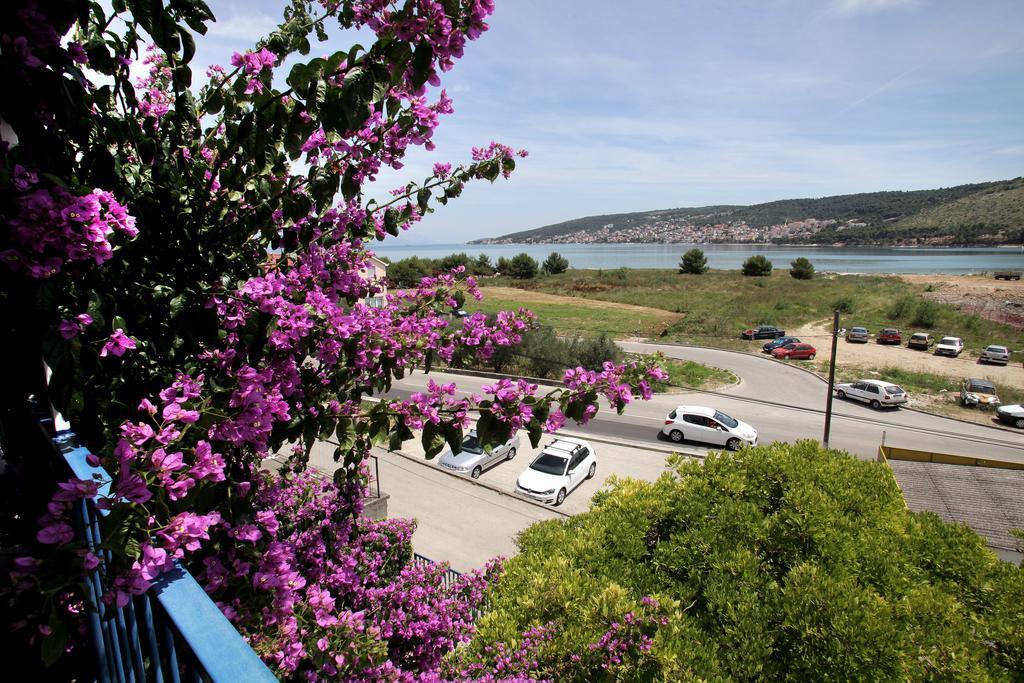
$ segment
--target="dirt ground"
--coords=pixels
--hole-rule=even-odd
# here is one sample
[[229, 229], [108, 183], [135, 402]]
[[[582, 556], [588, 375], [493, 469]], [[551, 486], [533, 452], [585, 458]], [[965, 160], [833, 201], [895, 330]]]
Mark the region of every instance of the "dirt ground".
[[[998, 385], [1002, 384], [1024, 389], [1024, 368], [1018, 363], [1006, 366], [982, 364], [964, 355], [954, 358], [908, 348], [904, 345], [879, 345], [872, 340], [867, 343], [849, 343], [841, 338], [837, 350], [837, 364], [843, 368], [880, 368], [892, 366], [902, 368], [908, 371], [923, 372], [959, 378], [988, 378]], [[814, 345], [818, 351], [817, 360], [826, 362], [830, 356], [830, 340], [831, 320], [825, 320], [800, 327], [789, 333]]]
[[965, 312], [973, 314], [983, 318], [1008, 324], [1019, 329], [1024, 329], [1024, 280], [1009, 281], [1003, 280], [996, 280], [990, 275], [935, 275], [903, 275], [899, 277], [909, 283], [921, 285], [932, 285], [933, 291], [924, 291], [923, 296], [931, 300], [956, 306]]

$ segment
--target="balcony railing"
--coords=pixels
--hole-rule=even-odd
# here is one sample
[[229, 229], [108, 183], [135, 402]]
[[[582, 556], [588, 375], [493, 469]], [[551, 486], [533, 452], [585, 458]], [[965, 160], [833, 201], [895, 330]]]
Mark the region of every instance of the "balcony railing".
[[[137, 596], [121, 609], [105, 606], [99, 598], [105, 593], [103, 563], [110, 561], [110, 552], [102, 548], [101, 520], [107, 511], [97, 509], [93, 500], [83, 500], [75, 507], [76, 531], [101, 560], [101, 565], [87, 579], [88, 599], [98, 610], [89, 613], [89, 633], [95, 657], [96, 680], [102, 682], [154, 682], [207, 681], [214, 683], [277, 681], [275, 677], [190, 574], [178, 564], [158, 579], [147, 593]], [[75, 477], [91, 481], [97, 474], [101, 480], [109, 482], [109, 473], [87, 463], [88, 450], [80, 446], [72, 431], [57, 432], [54, 442]], [[101, 486], [100, 495], [109, 494], [109, 483]]]

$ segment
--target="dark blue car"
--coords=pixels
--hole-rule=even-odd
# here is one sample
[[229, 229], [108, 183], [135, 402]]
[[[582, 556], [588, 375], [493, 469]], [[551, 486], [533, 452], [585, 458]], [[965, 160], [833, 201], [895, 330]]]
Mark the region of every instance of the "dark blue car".
[[783, 336], [765, 343], [762, 348], [764, 353], [771, 353], [772, 350], [790, 343], [799, 343], [801, 339], [791, 336]]

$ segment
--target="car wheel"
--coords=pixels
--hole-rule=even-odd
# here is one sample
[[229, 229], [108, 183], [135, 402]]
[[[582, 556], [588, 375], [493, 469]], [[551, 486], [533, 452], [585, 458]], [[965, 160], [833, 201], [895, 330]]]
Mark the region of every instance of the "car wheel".
[[845, 399], [846, 395], [844, 391], [842, 390], [837, 390], [837, 397], [840, 399]]
[[588, 471], [587, 478], [588, 479], [590, 479], [594, 477], [596, 473], [596, 463], [592, 463]]
[[563, 488], [558, 491], [554, 505], [559, 506], [564, 502], [566, 495], [566, 490]]
[[508, 454], [507, 452], [506, 460], [510, 461], [511, 460], [516, 456], [516, 450], [514, 447], [509, 449]]
[[807, 359], [810, 360], [814, 360], [815, 356], [815, 354], [809, 354]]
[[1024, 429], [1024, 418], [1017, 418], [1014, 423], [1015, 427], [1019, 428]]
[[741, 446], [741, 440], [734, 437], [729, 439], [726, 443], [726, 448], [731, 451], [737, 451]]
[[871, 408], [877, 410], [881, 408], [881, 404], [877, 399], [873, 399], [870, 403]]
[[481, 476], [482, 472], [482, 468], [480, 466], [476, 466], [471, 472], [471, 476], [473, 479], [477, 479]]
[[682, 432], [678, 429], [674, 429], [669, 432], [669, 438], [674, 442], [678, 443], [684, 441], [684, 436]]

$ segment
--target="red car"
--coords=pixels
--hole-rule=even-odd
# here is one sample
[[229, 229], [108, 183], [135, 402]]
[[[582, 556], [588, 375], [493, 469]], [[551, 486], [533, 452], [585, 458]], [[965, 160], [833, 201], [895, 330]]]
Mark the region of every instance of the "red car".
[[803, 343], [790, 343], [772, 350], [771, 353], [773, 357], [781, 359], [799, 359], [814, 360], [816, 353], [816, 349], [809, 344]]
[[899, 330], [895, 328], [884, 328], [878, 335], [876, 339], [877, 343], [882, 344], [901, 344], [902, 340]]

